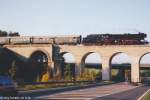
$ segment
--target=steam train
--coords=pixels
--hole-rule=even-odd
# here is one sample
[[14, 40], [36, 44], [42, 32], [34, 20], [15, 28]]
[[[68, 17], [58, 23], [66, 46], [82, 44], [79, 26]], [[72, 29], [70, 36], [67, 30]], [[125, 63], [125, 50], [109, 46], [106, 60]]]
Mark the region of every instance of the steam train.
[[148, 36], [144, 33], [139, 33], [137, 34], [93, 34], [87, 35], [87, 36], [83, 38], [80, 36], [63, 36], [51, 37], [31, 36], [24, 36], [8, 37], [0, 37], [0, 45], [11, 44], [51, 44], [66, 45], [75, 45], [79, 44], [88, 45], [137, 45], [148, 44], [148, 42], [144, 39]]
[[83, 38], [82, 43], [82, 44], [87, 45], [137, 45], [148, 44], [148, 42], [144, 39], [148, 36], [144, 33], [132, 34], [127, 33], [129, 34], [95, 34], [87, 35], [87, 37]]
[[14, 37], [0, 37], [0, 45], [15, 44], [52, 44], [65, 45], [63, 44], [73, 45], [80, 44], [81, 42], [81, 38], [82, 40], [81, 36], [60, 36], [56, 37], [40, 36], [18, 36]]

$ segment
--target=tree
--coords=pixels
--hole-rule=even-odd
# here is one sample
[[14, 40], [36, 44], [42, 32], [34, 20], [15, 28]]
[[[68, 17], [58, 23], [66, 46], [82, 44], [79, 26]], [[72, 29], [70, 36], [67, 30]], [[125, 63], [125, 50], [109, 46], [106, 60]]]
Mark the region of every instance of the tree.
[[72, 73], [70, 64], [67, 64], [65, 67], [65, 71], [64, 75], [66, 80], [69, 81], [67, 80], [72, 80]]
[[9, 36], [20, 36], [19, 32], [11, 32], [10, 31]]
[[41, 82], [48, 82], [49, 80], [49, 73], [47, 71], [42, 77]]
[[13, 36], [20, 36], [19, 32], [9, 32], [9, 33], [6, 31], [4, 31], [0, 30], [0, 37]]
[[8, 35], [9, 34], [5, 31], [0, 30], [0, 37], [4, 37]]
[[15, 59], [12, 63], [12, 65], [10, 71], [10, 75], [12, 79], [16, 80], [17, 78], [17, 69], [18, 71], [17, 67], [17, 63]]

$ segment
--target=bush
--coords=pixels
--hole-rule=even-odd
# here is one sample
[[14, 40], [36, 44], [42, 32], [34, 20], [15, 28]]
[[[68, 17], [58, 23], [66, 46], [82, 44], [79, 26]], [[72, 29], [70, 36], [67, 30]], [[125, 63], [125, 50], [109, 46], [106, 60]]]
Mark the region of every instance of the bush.
[[89, 68], [85, 68], [84, 71], [80, 77], [78, 77], [78, 80], [81, 81], [95, 81], [97, 77], [98, 78], [99, 77], [100, 79], [100, 70], [99, 69]]
[[41, 82], [48, 82], [50, 77], [49, 78], [49, 73], [48, 72], [46, 73], [42, 76]]

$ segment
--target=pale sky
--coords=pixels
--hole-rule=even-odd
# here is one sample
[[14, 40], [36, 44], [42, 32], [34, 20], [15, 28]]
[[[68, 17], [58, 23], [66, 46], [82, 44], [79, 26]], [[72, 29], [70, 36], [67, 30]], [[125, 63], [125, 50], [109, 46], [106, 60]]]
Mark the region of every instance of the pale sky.
[[[111, 64], [112, 63], [113, 64], [118, 63], [116, 64], [127, 63], [131, 63], [132, 62], [130, 57], [126, 54], [125, 53], [121, 53], [116, 55], [112, 58]], [[88, 55], [85, 60], [85, 63], [99, 63], [99, 65], [102, 61], [101, 56], [96, 53], [92, 53]], [[65, 62], [71, 63], [75, 63], [76, 62], [76, 58], [71, 53], [67, 53], [62, 56], [65, 58]], [[147, 55], [143, 56], [141, 60], [140, 59], [140, 64], [150, 64], [150, 54], [145, 54]]]
[[[21, 33], [23, 35], [57, 35], [61, 34], [65, 35], [70, 34], [75, 34], [79, 35], [80, 34], [85, 35], [91, 33], [123, 33], [128, 32], [135, 33], [139, 31], [147, 33], [150, 33], [150, 7], [149, 9], [150, 1], [148, 0], [0, 0], [0, 10], [1, 14], [0, 19], [0, 28], [1, 30], [12, 31], [17, 31]], [[150, 37], [149, 35], [149, 39], [150, 41]]]
[[148, 36], [147, 40], [149, 40], [150, 42], [150, 0], [0, 0], [0, 29], [3, 30], [10, 32], [8, 31], [13, 31], [20, 32], [22, 36], [23, 35], [68, 35], [72, 34], [77, 35], [82, 35], [84, 36], [88, 34], [97, 33], [127, 33], [125, 32], [131, 33], [144, 32], [148, 34]]

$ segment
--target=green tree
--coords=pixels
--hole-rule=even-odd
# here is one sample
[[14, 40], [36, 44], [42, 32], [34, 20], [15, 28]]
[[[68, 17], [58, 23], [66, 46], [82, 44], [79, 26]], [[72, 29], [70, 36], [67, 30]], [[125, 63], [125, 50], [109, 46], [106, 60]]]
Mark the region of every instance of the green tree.
[[0, 37], [3, 37], [8, 35], [9, 34], [5, 31], [0, 30]]
[[17, 67], [17, 63], [15, 59], [12, 63], [12, 65], [10, 71], [10, 75], [12, 79], [16, 80], [17, 78], [17, 69], [18, 71]]
[[72, 80], [72, 73], [70, 64], [67, 64], [65, 67], [65, 71], [64, 76], [65, 74], [65, 78], [68, 82], [68, 80]]
[[7, 35], [12, 36], [20, 36], [19, 32], [11, 32]]

